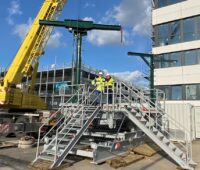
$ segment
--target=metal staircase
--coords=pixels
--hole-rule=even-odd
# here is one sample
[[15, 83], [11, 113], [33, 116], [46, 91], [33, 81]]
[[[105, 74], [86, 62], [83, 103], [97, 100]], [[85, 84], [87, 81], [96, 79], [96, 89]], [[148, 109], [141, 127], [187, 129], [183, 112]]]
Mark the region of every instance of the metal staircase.
[[[61, 111], [61, 115], [57, 122], [42, 139], [38, 138], [38, 147], [35, 162], [39, 159], [49, 160], [52, 161], [51, 168], [58, 167], [69, 153], [75, 146], [90, 124], [100, 112], [116, 114], [120, 112], [127, 117], [142, 131], [165, 152], [179, 165], [184, 169], [188, 169], [192, 170], [195, 164], [192, 159], [192, 142], [190, 134], [185, 128], [173, 119], [169, 117], [161, 106], [158, 99], [158, 95], [155, 95], [155, 102], [152, 102], [148, 94], [145, 90], [137, 88], [130, 84], [125, 83], [121, 81], [116, 81], [112, 94], [113, 98], [112, 103], [108, 103], [108, 99], [109, 95], [108, 90], [97, 96], [95, 94], [95, 90], [86, 93], [85, 87], [81, 87], [59, 110], [56, 114]], [[172, 132], [171, 134], [168, 127], [169, 123], [180, 129], [184, 135], [184, 139], [180, 141]], [[50, 135], [48, 134], [53, 134], [41, 152], [39, 150], [40, 142]], [[95, 105], [97, 100], [99, 101], [100, 98], [100, 106]], [[45, 125], [45, 124], [40, 127], [40, 132]], [[172, 139], [176, 140], [176, 144], [172, 142]], [[76, 99], [76, 103], [73, 103], [74, 99]]]
[[[92, 91], [89, 95], [83, 90], [83, 86], [68, 100], [69, 101], [58, 110], [52, 117], [53, 118], [59, 112], [63, 112], [62, 117], [61, 115], [57, 122], [48, 132], [41, 140], [39, 135], [38, 144], [38, 146], [35, 161], [34, 159], [33, 163], [40, 159], [52, 161], [52, 164], [50, 168], [57, 167], [58, 167], [73, 148], [79, 140], [88, 127], [100, 111], [100, 106], [98, 106], [94, 105], [96, 101], [100, 96], [101, 98], [101, 93], [97, 96], [94, 95], [94, 91]], [[47, 143], [41, 152], [39, 152], [39, 145], [41, 141], [45, 141], [49, 134], [52, 134], [50, 139], [49, 137]], [[94, 100], [90, 103], [89, 104], [90, 99], [95, 96]], [[44, 123], [40, 128], [41, 133], [41, 129], [46, 125]], [[75, 98], [76, 102], [75, 104], [70, 101], [74, 101]]]
[[[127, 102], [127, 105], [121, 108], [125, 115], [136, 125], [154, 142], [164, 151], [179, 165], [184, 169], [194, 169], [191, 165], [195, 165], [192, 159], [192, 145], [190, 135], [188, 131], [182, 126], [168, 116], [168, 121], [174, 125], [183, 128], [180, 130], [183, 130], [185, 135], [185, 141], [180, 141], [176, 140], [177, 144], [176, 145], [169, 139], [175, 139], [175, 135], [174, 137], [165, 126], [165, 119], [164, 119], [166, 115], [163, 109], [157, 103], [153, 103], [148, 96], [144, 95], [145, 93], [141, 90], [136, 89], [134, 86], [127, 85], [122, 82], [119, 83], [120, 89], [119, 87], [120, 94], [119, 99]], [[146, 110], [142, 109], [145, 104]]]

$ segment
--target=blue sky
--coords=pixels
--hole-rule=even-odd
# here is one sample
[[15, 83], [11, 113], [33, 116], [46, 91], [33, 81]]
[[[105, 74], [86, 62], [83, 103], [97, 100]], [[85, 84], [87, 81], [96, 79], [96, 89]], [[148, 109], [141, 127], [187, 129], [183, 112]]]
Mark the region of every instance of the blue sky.
[[[150, 29], [150, 0], [100, 0], [68, 0], [68, 2], [63, 10], [59, 20], [70, 19], [87, 19], [92, 20], [97, 23], [112, 24], [120, 24], [123, 28], [123, 43], [120, 42], [120, 32], [90, 31], [87, 37], [84, 37], [83, 44], [83, 53], [82, 51], [83, 62], [88, 65], [98, 69], [107, 70], [113, 73], [119, 73], [123, 75], [123, 73], [134, 73], [134, 77], [137, 71], [146, 71], [147, 69], [145, 65], [140, 59], [127, 56], [127, 51], [147, 52], [151, 52]], [[10, 0], [1, 2], [0, 16], [1, 20], [0, 35], [0, 67], [8, 67], [16, 53], [26, 32], [37, 14], [44, 0]], [[53, 65], [56, 57], [56, 64], [61, 65], [64, 63], [70, 63], [72, 58], [73, 38], [72, 34], [63, 28], [55, 28], [48, 44], [45, 50], [45, 55], [40, 58], [40, 65]]]

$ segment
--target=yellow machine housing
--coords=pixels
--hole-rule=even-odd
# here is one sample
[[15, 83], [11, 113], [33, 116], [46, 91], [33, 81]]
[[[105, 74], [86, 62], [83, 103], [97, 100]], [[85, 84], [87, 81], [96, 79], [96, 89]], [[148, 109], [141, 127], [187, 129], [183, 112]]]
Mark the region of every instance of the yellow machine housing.
[[[62, 10], [67, 1], [68, 0], [45, 0], [37, 16], [17, 53], [4, 78], [0, 82], [0, 108], [17, 109], [33, 109], [31, 110], [40, 109], [46, 109], [46, 105], [42, 99], [38, 96], [34, 94], [35, 83], [38, 66], [38, 62], [41, 55], [44, 54], [44, 49], [47, 42], [51, 33], [53, 28], [48, 26], [43, 26], [39, 24], [39, 20], [56, 20], [58, 16]], [[28, 83], [24, 84], [23, 82], [24, 78]]]

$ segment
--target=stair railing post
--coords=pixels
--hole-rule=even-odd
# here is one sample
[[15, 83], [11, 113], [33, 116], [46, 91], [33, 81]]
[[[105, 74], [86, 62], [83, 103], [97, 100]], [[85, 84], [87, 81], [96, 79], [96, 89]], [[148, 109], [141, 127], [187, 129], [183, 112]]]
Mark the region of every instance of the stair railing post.
[[58, 130], [56, 130], [56, 142], [55, 149], [54, 162], [57, 160], [58, 146]]
[[[188, 164], [189, 154], [189, 149], [188, 145], [189, 147], [188, 140], [188, 139], [186, 139], [185, 143], [186, 147], [185, 145], [186, 149], [186, 161]], [[187, 138], [187, 134], [186, 137]]]
[[78, 104], [79, 102], [80, 98], [79, 94], [80, 96], [79, 89], [78, 92]]
[[99, 96], [100, 98], [100, 105], [102, 108], [103, 104], [103, 100], [102, 102], [103, 98], [103, 91], [101, 91], [99, 95], [101, 96]]
[[[84, 123], [84, 115], [85, 117], [84, 112], [84, 105], [82, 104], [81, 108], [82, 106], [82, 114], [81, 127], [83, 127]], [[86, 112], [85, 111], [85, 113], [86, 113]]]
[[37, 160], [39, 153], [40, 139], [41, 132], [41, 128], [39, 128], [38, 140], [37, 145], [36, 157], [36, 161]]
[[[112, 97], [111, 95], [112, 99], [112, 108], [113, 112], [115, 109], [115, 90], [114, 85], [112, 85], [111, 89], [112, 95], [111, 93]], [[114, 112], [112, 113], [114, 114]]]
[[[151, 104], [149, 102], [149, 106], [147, 107], [149, 107], [148, 112], [149, 121], [148, 119], [149, 124], [148, 127], [150, 130], [150, 126], [151, 114]], [[155, 120], [154, 119], [154, 121], [155, 121]], [[157, 122], [156, 121], [156, 123], [157, 123]]]
[[109, 109], [108, 110], [109, 105], [109, 87], [107, 85], [106, 92], [106, 106], [107, 112]]
[[122, 99], [122, 85], [120, 81], [119, 90], [119, 107], [121, 111]]
[[85, 84], [84, 87], [84, 100], [86, 105], [87, 103], [87, 97], [88, 99], [87, 92], [86, 88], [87, 89], [86, 85]]
[[90, 99], [91, 101], [90, 92], [90, 85], [87, 89], [86, 98], [87, 96], [87, 104], [90, 105]]
[[193, 154], [192, 149], [192, 139], [190, 137], [189, 146], [189, 153], [190, 153], [189, 157], [189, 161], [193, 161], [191, 159]]
[[130, 88], [128, 87], [127, 86], [128, 90], [128, 96], [129, 102], [129, 106], [131, 106], [130, 93]]

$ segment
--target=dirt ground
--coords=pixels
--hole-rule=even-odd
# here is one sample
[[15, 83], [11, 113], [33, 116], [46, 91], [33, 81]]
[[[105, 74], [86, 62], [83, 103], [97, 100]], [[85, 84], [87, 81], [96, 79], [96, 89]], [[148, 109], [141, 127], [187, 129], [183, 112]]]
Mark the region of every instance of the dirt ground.
[[[28, 166], [33, 159], [35, 158], [35, 154], [36, 148], [26, 149], [26, 150], [15, 148], [9, 148], [5, 149], [0, 149], [0, 170], [28, 170]], [[157, 153], [157, 154], [149, 158], [146, 158], [137, 162], [126, 167], [120, 168], [117, 169], [120, 170], [160, 170], [173, 170], [177, 169], [177, 165], [172, 162], [167, 155], [165, 155]], [[114, 170], [114, 168], [110, 167], [108, 164], [104, 163], [99, 165], [95, 165], [90, 163], [92, 161], [89, 159], [82, 159], [84, 160], [79, 160], [73, 163], [73, 165], [69, 167], [63, 169], [70, 170]], [[200, 170], [200, 140], [197, 140], [193, 142], [193, 157], [194, 161], [198, 164], [195, 170]], [[1, 137], [0, 140], [1, 142]]]

